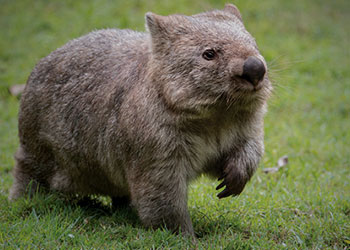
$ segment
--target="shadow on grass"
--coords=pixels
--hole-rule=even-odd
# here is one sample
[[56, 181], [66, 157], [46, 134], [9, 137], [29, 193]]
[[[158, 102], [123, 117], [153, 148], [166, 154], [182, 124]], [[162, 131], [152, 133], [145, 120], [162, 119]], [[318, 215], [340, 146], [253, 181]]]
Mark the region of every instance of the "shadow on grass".
[[[61, 193], [53, 192], [37, 192], [31, 197], [28, 196], [20, 199], [16, 202], [17, 213], [20, 217], [25, 218], [29, 216], [58, 218], [58, 220], [65, 220], [75, 218], [79, 219], [83, 224], [89, 221], [89, 224], [96, 225], [101, 224], [101, 220], [104, 223], [110, 224], [110, 226], [130, 226], [136, 229], [142, 229], [143, 227], [139, 219], [135, 210], [130, 205], [120, 206], [116, 208], [112, 206], [109, 198], [96, 196], [81, 196], [65, 195]], [[96, 230], [92, 226], [90, 230]]]
[[[33, 220], [42, 225], [41, 220], [58, 221], [64, 225], [72, 225], [72, 229], [80, 230], [82, 227], [84, 232], [89, 233], [104, 233], [107, 228], [112, 236], [115, 232], [119, 237], [128, 237], [129, 234], [136, 234], [141, 231], [154, 233], [154, 229], [148, 229], [143, 226], [135, 210], [130, 206], [123, 206], [116, 208], [112, 207], [111, 199], [107, 197], [95, 196], [90, 196], [84, 197], [73, 195], [68, 196], [61, 193], [53, 192], [45, 193], [41, 192], [37, 192], [31, 197], [20, 198], [14, 205], [17, 208], [15, 213], [17, 218]], [[242, 225], [241, 220], [238, 216], [228, 220], [224, 215], [213, 218], [196, 210], [192, 217], [196, 235], [199, 240], [207, 241], [214, 235], [221, 235], [221, 237], [231, 237], [241, 239], [241, 243], [252, 236], [248, 229]], [[159, 230], [169, 232], [164, 227]]]

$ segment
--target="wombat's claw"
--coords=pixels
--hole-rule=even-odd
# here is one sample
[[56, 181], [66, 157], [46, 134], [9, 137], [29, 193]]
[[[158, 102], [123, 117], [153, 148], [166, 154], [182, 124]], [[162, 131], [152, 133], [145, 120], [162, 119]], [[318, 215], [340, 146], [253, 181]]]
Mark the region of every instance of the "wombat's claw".
[[[232, 192], [226, 187], [223, 191], [218, 194], [217, 197], [221, 199], [222, 198], [228, 197], [228, 196], [232, 195]], [[219, 184], [216, 188], [216, 190], [218, 190], [222, 188], [227, 185], [227, 183], [225, 179], [223, 182]]]
[[216, 188], [217, 191], [225, 186], [226, 186], [224, 190], [217, 195], [218, 198], [224, 198], [232, 195], [235, 196], [239, 195], [243, 190], [246, 182], [245, 181], [241, 182], [243, 181], [237, 183], [229, 180], [225, 177], [225, 178]]
[[232, 193], [228, 190], [227, 186], [223, 191], [218, 194], [217, 196], [219, 199], [227, 197], [232, 195]]
[[225, 186], [226, 185], [226, 181], [225, 180], [215, 188], [217, 189], [215, 190], [218, 190]]
[[224, 173], [218, 178], [218, 182], [219, 181], [225, 178], [226, 177], [226, 173]]

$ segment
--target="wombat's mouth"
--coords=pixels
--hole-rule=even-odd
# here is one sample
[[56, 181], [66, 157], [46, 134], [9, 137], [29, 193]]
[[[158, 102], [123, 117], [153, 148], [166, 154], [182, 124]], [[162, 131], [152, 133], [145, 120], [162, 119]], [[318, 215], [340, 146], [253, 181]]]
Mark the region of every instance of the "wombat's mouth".
[[270, 82], [266, 79], [263, 79], [263, 80], [253, 84], [252, 83], [241, 76], [237, 76], [237, 77], [239, 84], [239, 89], [241, 89], [246, 92], [255, 92], [259, 91], [265, 87]]
[[231, 83], [229, 90], [220, 97], [221, 102], [225, 102], [229, 105], [252, 105], [255, 103], [260, 103], [266, 101], [270, 97], [272, 89], [271, 84], [268, 78], [266, 77], [261, 81], [258, 84], [254, 85], [245, 79], [238, 76], [233, 79], [233, 83]]

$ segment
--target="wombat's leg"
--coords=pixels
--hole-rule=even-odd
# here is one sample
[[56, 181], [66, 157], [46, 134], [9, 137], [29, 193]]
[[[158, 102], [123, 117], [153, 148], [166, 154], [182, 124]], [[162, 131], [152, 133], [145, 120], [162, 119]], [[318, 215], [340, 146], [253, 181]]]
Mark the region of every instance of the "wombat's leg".
[[218, 179], [224, 181], [216, 188], [217, 190], [223, 188], [225, 185], [225, 189], [220, 193], [218, 195], [219, 198], [224, 198], [233, 195], [239, 195], [243, 190], [246, 184], [250, 179], [256, 169], [264, 151], [263, 146], [260, 141], [249, 140], [239, 145], [233, 149], [227, 154], [222, 157], [218, 162], [221, 164], [222, 174]]
[[187, 182], [185, 176], [182, 176], [180, 169], [154, 169], [150, 171], [136, 171], [128, 176], [129, 181], [132, 203], [137, 210], [140, 218], [144, 225], [149, 227], [156, 228], [163, 226], [174, 232], [180, 232], [184, 235], [189, 235], [194, 237], [194, 233], [187, 206]]
[[126, 197], [112, 197], [112, 208], [115, 209], [123, 207], [127, 207], [130, 203], [130, 198], [125, 196]]
[[10, 190], [9, 199], [14, 200], [26, 194], [33, 194], [38, 188], [38, 183], [32, 176], [32, 171], [34, 162], [33, 162], [32, 158], [28, 156], [21, 146], [20, 146], [15, 155], [16, 163], [13, 172], [14, 182]]

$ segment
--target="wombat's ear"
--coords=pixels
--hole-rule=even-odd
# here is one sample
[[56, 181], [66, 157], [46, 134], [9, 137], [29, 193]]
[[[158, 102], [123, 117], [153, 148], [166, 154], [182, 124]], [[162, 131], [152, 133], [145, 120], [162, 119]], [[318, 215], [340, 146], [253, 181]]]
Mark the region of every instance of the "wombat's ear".
[[241, 21], [242, 21], [242, 17], [239, 10], [238, 9], [235, 5], [231, 4], [226, 4], [224, 8], [224, 11], [227, 12], [228, 12], [234, 15]]
[[155, 14], [151, 12], [147, 12], [145, 16], [146, 22], [146, 28], [150, 33], [153, 39], [154, 38], [159, 38], [164, 36], [165, 34], [166, 36], [167, 31], [165, 23], [165, 17], [158, 15]]
[[146, 24], [146, 29], [150, 32], [152, 44], [153, 52], [161, 52], [161, 53], [165, 51], [169, 48], [170, 44], [170, 38], [172, 35], [174, 28], [174, 27], [169, 28], [170, 22], [171, 22], [170, 18], [166, 16], [162, 16], [154, 14], [154, 13], [149, 12], [145, 14]]

